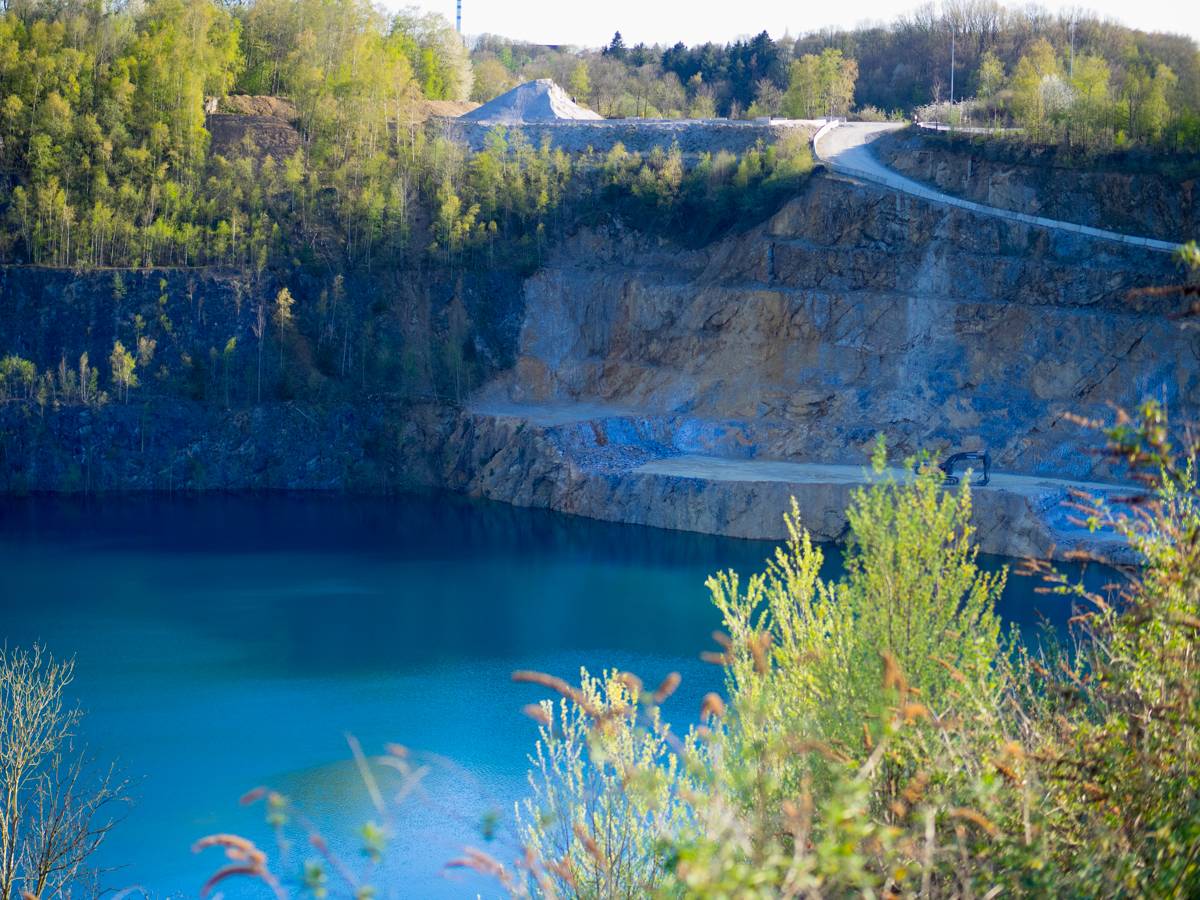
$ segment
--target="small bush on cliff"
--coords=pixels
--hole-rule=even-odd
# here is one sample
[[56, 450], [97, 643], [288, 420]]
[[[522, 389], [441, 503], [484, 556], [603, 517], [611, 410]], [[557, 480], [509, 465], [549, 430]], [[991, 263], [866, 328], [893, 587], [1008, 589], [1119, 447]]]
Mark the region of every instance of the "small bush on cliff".
[[37, 371], [35, 365], [29, 360], [10, 354], [0, 360], [0, 400], [19, 399], [30, 399], [34, 394], [37, 378]]

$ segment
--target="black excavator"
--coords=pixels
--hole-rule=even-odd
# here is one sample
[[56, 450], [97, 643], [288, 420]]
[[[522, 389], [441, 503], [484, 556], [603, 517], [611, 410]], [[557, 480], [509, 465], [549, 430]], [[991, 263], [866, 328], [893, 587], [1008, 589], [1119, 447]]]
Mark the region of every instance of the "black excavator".
[[955, 467], [967, 463], [982, 462], [982, 472], [972, 466], [974, 478], [970, 484], [981, 487], [988, 485], [990, 478], [990, 453], [987, 449], [980, 451], [969, 451], [954, 453], [938, 465], [944, 474], [944, 485], [956, 485], [961, 481], [960, 476], [954, 474]]

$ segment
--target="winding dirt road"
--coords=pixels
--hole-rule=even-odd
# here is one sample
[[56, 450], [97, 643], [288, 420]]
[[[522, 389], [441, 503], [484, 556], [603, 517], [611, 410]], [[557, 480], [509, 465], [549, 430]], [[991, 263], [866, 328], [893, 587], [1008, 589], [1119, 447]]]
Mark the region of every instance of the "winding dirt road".
[[1171, 242], [1120, 233], [990, 206], [946, 194], [900, 174], [882, 164], [870, 149], [870, 144], [885, 134], [907, 127], [901, 123], [854, 123], [833, 121], [825, 124], [813, 139], [816, 156], [833, 171], [878, 184], [922, 199], [954, 206], [978, 213], [1032, 225], [1145, 248], [1155, 252], [1175, 252], [1179, 245]]

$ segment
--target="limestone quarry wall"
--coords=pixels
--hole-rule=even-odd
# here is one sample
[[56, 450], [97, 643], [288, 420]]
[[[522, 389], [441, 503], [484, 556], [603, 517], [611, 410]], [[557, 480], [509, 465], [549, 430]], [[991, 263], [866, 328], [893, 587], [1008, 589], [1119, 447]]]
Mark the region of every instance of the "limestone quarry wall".
[[1004, 471], [1078, 478], [1104, 474], [1091, 452], [1096, 438], [1064, 420], [1064, 413], [1107, 416], [1110, 404], [1132, 406], [1150, 394], [1164, 400], [1180, 420], [1194, 419], [1200, 406], [1200, 334], [1166, 316], [1182, 299], [1132, 297], [1135, 288], [1178, 282], [1182, 276], [1168, 256], [991, 218], [833, 178], [818, 177], [769, 222], [700, 251], [685, 252], [630, 236], [587, 234], [568, 245], [525, 285], [526, 311], [516, 366], [484, 394], [516, 403], [599, 403], [667, 418], [696, 439], [676, 449], [816, 462], [861, 463], [878, 431], [900, 452], [989, 448]]
[[[1165, 401], [1176, 421], [1194, 421], [1200, 408], [1200, 332], [1169, 316], [1185, 307], [1188, 297], [1136, 295], [1137, 288], [1177, 283], [1184, 277], [1170, 257], [967, 212], [828, 175], [817, 175], [771, 219], [691, 251], [616, 224], [580, 233], [554, 249], [541, 269], [521, 283], [515, 273], [464, 273], [440, 285], [424, 274], [395, 272], [346, 289], [370, 292], [383, 312], [375, 340], [396, 353], [413, 338], [432, 348], [450, 299], [461, 296], [473, 329], [469, 344], [490, 375], [461, 408], [444, 394], [417, 405], [371, 393], [335, 402], [252, 404], [255, 342], [246, 336], [253, 300], [235, 291], [236, 272], [126, 272], [120, 310], [111, 274], [5, 269], [0, 348], [33, 358], [42, 369], [85, 350], [102, 366], [119, 321], [140, 310], [150, 322], [165, 293], [173, 337], [162, 342], [155, 360], [212, 359], [231, 334], [243, 338], [230, 406], [219, 367], [209, 369], [200, 399], [184, 399], [149, 377], [132, 402], [87, 409], [0, 403], [0, 491], [330, 489], [388, 490], [413, 484], [446, 486], [481, 496], [619, 521], [757, 537], [780, 537], [787, 500], [797, 495], [805, 522], [819, 538], [841, 535], [852, 479], [713, 478], [668, 464], [694, 457], [862, 467], [880, 431], [896, 453], [990, 448], [1000, 472], [1046, 478], [1111, 479], [1092, 452], [1096, 438], [1067, 421], [1066, 412], [1099, 417], [1152, 395]], [[978, 498], [980, 538], [988, 551], [1011, 554], [1061, 552], [1084, 545], [1060, 506], [1071, 486], [1040, 481], [1024, 489], [990, 489]], [[300, 328], [318, 285], [297, 284]]]

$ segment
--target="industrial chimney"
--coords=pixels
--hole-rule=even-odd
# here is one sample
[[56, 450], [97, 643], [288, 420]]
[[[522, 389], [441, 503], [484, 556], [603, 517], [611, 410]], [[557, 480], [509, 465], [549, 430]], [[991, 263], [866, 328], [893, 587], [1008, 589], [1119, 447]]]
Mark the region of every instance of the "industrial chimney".
[[461, 35], [462, 31], [461, 27], [462, 9], [462, 0], [456, 0], [456, 31]]

